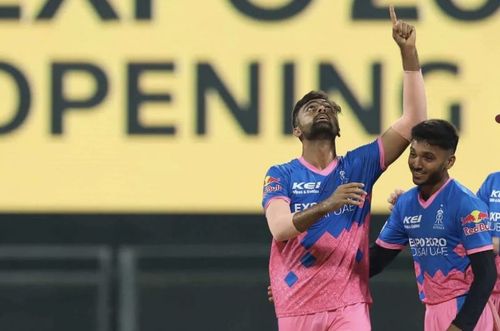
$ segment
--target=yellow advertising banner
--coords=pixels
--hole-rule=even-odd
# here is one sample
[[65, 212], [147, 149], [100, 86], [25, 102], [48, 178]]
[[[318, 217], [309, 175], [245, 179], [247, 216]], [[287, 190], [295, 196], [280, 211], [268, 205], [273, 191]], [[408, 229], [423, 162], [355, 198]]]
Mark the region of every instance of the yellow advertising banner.
[[[295, 101], [311, 89], [324, 89], [343, 107], [340, 119], [342, 137], [337, 141], [340, 154], [373, 140], [401, 115], [402, 69], [399, 52], [391, 36], [391, 25], [387, 8], [389, 1], [361, 0], [326, 1], [320, 0], [0, 0], [0, 141], [1, 211], [30, 212], [165, 212], [183, 213], [260, 212], [263, 176], [271, 165], [286, 162], [302, 154], [300, 142], [290, 134], [290, 113]], [[452, 176], [475, 191], [488, 173], [500, 169], [500, 125], [493, 120], [500, 111], [500, 43], [498, 38], [500, 20], [498, 0], [418, 0], [394, 1], [398, 15], [416, 26], [420, 59], [425, 77], [430, 117], [449, 119], [459, 128], [462, 135]], [[381, 178], [374, 189], [374, 212], [386, 212], [386, 196], [396, 187], [409, 188], [411, 184], [405, 153]]]

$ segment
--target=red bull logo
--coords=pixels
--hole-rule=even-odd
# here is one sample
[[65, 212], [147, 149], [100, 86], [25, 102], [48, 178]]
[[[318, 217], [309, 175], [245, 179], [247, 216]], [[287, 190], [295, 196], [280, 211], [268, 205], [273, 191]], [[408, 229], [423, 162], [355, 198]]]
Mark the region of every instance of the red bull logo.
[[462, 225], [471, 224], [475, 224], [479, 223], [485, 219], [489, 218], [488, 217], [488, 214], [484, 212], [482, 212], [478, 210], [473, 210], [469, 215], [465, 216], [462, 220]]
[[273, 183], [279, 183], [280, 181], [280, 179], [279, 178], [275, 178], [270, 176], [266, 176], [264, 182], [264, 186], [265, 186], [269, 185]]

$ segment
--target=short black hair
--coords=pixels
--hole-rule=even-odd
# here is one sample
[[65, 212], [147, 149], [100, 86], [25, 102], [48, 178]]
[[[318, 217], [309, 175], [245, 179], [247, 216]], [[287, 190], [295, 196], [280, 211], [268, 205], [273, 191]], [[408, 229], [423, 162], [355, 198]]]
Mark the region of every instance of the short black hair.
[[437, 146], [445, 150], [448, 150], [455, 153], [458, 144], [459, 138], [456, 128], [450, 122], [439, 119], [429, 119], [418, 124], [411, 129], [412, 140], [421, 141], [425, 141], [431, 145]]
[[334, 102], [329, 99], [328, 94], [323, 91], [315, 91], [313, 90], [304, 95], [295, 105], [292, 114], [292, 126], [293, 128], [297, 126], [297, 125], [296, 121], [299, 110], [307, 103], [312, 100], [320, 99], [325, 100], [330, 103], [331, 103], [335, 110], [339, 113], [341, 112], [341, 107]]

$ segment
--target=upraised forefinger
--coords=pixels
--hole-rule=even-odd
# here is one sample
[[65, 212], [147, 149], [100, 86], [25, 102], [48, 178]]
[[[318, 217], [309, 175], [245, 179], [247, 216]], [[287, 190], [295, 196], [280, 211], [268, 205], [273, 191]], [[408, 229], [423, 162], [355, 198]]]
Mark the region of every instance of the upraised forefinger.
[[393, 5], [390, 5], [389, 8], [390, 15], [393, 26], [395, 26], [397, 23], [397, 18], [394, 7]]

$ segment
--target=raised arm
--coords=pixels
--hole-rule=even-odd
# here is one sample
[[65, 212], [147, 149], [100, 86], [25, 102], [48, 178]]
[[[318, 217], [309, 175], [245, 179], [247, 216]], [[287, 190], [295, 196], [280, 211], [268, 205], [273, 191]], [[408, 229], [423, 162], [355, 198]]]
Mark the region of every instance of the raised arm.
[[397, 159], [401, 155], [408, 145], [411, 137], [411, 128], [427, 118], [426, 99], [423, 77], [420, 68], [416, 44], [416, 32], [415, 27], [405, 22], [398, 20], [393, 6], [390, 6], [390, 13], [392, 25], [393, 38], [399, 47], [401, 54], [404, 72], [403, 91], [403, 114], [389, 129], [382, 134], [382, 142], [384, 149], [385, 166], [389, 165]]

